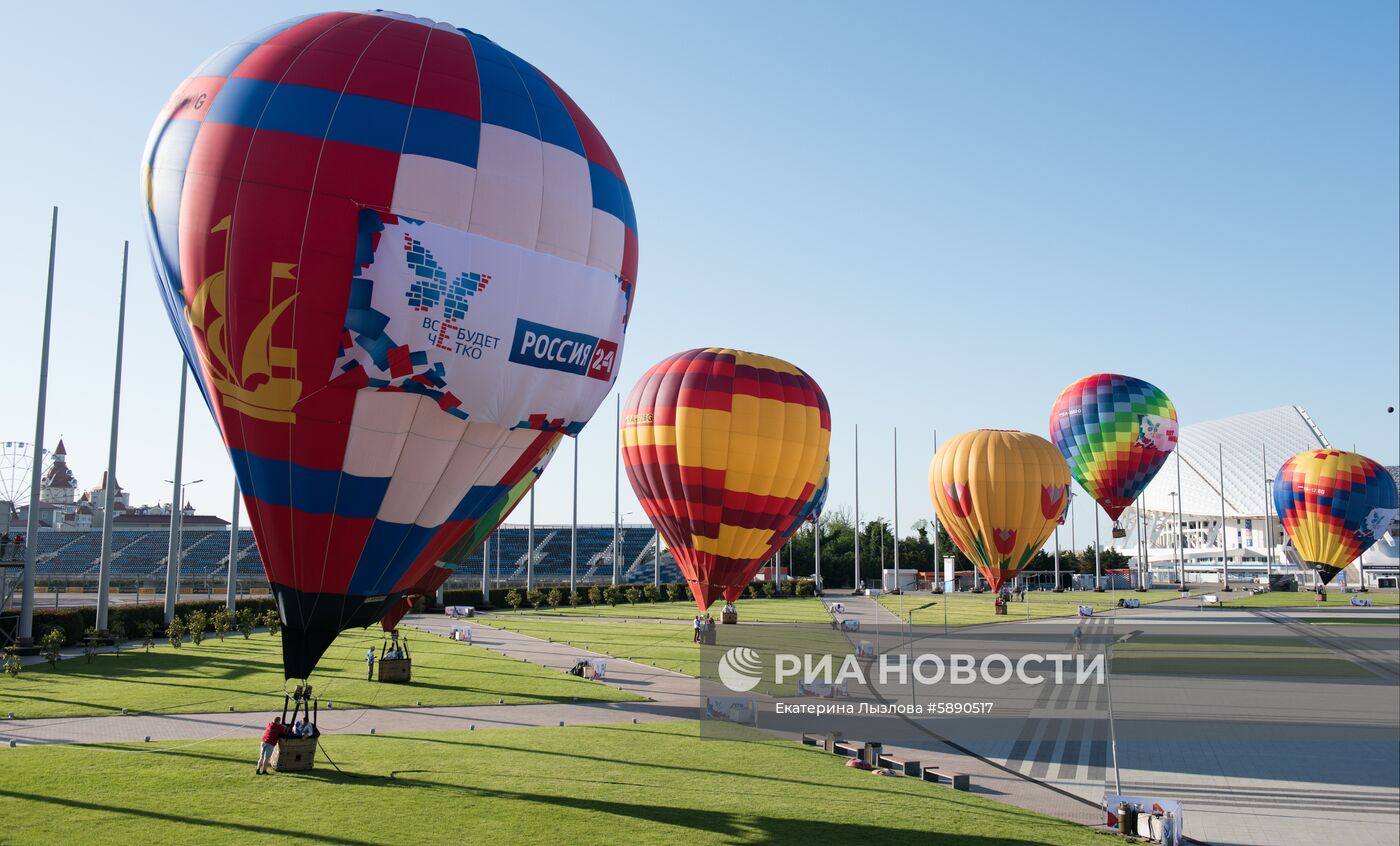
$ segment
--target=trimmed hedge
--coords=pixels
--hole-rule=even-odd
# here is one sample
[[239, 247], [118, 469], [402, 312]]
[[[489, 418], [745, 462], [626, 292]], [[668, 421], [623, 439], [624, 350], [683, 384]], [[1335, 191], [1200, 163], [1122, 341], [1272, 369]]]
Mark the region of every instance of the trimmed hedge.
[[[481, 589], [458, 589], [448, 588], [444, 593], [445, 604], [451, 606], [463, 605], [484, 608], [495, 607], [483, 603]], [[816, 595], [811, 580], [800, 580], [796, 582], [780, 582], [782, 591], [773, 598]], [[525, 595], [522, 585], [497, 586], [491, 593], [495, 603], [505, 607], [505, 594], [513, 588]], [[549, 584], [536, 582], [535, 589], [545, 594], [552, 588], [558, 588], [564, 595], [560, 607], [568, 607], [567, 583]], [[588, 596], [588, 588], [596, 586], [605, 589], [611, 586], [591, 582], [587, 584], [578, 583], [579, 605], [591, 605]], [[677, 601], [684, 602], [694, 601], [688, 583], [677, 583], [682, 590]], [[421, 610], [419, 605], [439, 610], [433, 596], [420, 599], [415, 605], [414, 611]], [[644, 590], [652, 582], [619, 584], [619, 592], [633, 586]], [[757, 581], [750, 583], [762, 595], [764, 582]], [[663, 582], [661, 586], [663, 592], [657, 601], [667, 602], [664, 591], [668, 583]], [[628, 602], [620, 592], [616, 598], [619, 605]], [[609, 605], [605, 597], [600, 605]]]
[[[65, 632], [65, 646], [79, 645], [87, 629], [96, 625], [96, 609], [93, 605], [79, 607], [39, 608], [34, 610], [33, 631], [36, 643], [50, 627], [57, 626]], [[159, 635], [164, 636], [164, 603], [146, 603], [142, 604], [109, 606], [109, 628], [121, 627], [128, 639], [141, 637], [141, 623], [149, 621], [155, 623]], [[190, 612], [202, 610], [209, 614], [226, 605], [222, 599], [176, 603], [176, 615], [186, 618]], [[275, 610], [275, 602], [271, 598], [239, 599], [237, 608], [251, 607], [260, 615], [270, 609]], [[16, 617], [0, 621], [0, 630], [13, 639], [18, 621]]]

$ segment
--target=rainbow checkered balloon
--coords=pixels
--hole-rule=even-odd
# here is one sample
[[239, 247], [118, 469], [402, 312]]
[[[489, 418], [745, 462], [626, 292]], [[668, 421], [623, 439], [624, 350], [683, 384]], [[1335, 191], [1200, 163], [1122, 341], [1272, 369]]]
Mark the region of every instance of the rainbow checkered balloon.
[[1319, 449], [1297, 454], [1284, 463], [1274, 481], [1274, 499], [1278, 514], [1288, 535], [1306, 566], [1318, 573], [1325, 585], [1376, 541], [1390, 526], [1397, 514], [1397, 491], [1395, 483], [1385, 468], [1375, 461], [1359, 454], [1329, 449]]
[[1076, 381], [1059, 394], [1049, 420], [1051, 439], [1065, 457], [1074, 480], [1115, 520], [1143, 491], [1176, 446], [1178, 434], [1177, 413], [1170, 399], [1157, 386], [1133, 377], [1114, 374], [1095, 374]]

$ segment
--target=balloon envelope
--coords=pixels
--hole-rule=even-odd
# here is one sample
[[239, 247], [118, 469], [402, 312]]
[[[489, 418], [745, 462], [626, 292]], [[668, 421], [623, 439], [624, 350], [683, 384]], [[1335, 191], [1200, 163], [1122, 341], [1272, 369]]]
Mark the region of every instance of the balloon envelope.
[[1397, 514], [1397, 490], [1394, 480], [1382, 465], [1360, 454], [1329, 449], [1318, 449], [1298, 454], [1287, 460], [1276, 475], [1273, 488], [1275, 507], [1284, 528], [1305, 565], [1316, 572], [1324, 585], [1328, 583], [1376, 541], [1390, 526]]
[[1018, 431], [980, 430], [958, 435], [941, 446], [931, 464], [929, 474], [930, 495], [939, 518], [960, 550], [973, 562], [995, 591], [1026, 567], [1051, 534], [1066, 509], [1070, 479], [1066, 462], [1052, 444], [1037, 436]]
[[336, 13], [287, 20], [218, 51], [175, 91], [153, 126], [142, 170], [150, 242], [162, 297], [229, 449], [284, 624], [284, 670], [289, 678], [304, 678], [340, 630], [378, 621], [510, 487], [509, 468], [534, 465], [561, 433], [576, 435], [607, 393], [616, 372], [636, 274], [636, 226], [628, 189], [612, 152], [580, 108], [542, 72], [477, 33], [388, 12]]
[[1066, 388], [1055, 401], [1050, 417], [1050, 437], [1065, 459], [1076, 482], [1101, 505], [1110, 518], [1116, 521], [1126, 507], [1133, 503], [1162, 466], [1178, 441], [1178, 422], [1174, 406], [1161, 390], [1143, 380], [1115, 374], [1096, 374], [1082, 378]]
[[731, 349], [709, 348], [678, 353], [653, 366], [636, 384], [623, 410], [622, 447], [628, 478], [646, 513], [663, 537], [687, 579], [700, 609], [707, 609], [728, 586], [747, 584], [763, 561], [779, 548], [818, 490], [830, 440], [830, 414], [823, 391], [804, 371], [780, 359]]
[[518, 474], [515, 467], [505, 475], [510, 485], [483, 511], [478, 519], [469, 522], [466, 532], [453, 546], [414, 583], [407, 587], [403, 597], [391, 606], [380, 622], [385, 631], [392, 631], [414, 604], [413, 597], [434, 594], [455, 573], [466, 568], [471, 558], [484, 542], [505, 520], [538, 480], [556, 451], [560, 436], [556, 436], [556, 440], [532, 467], [527, 465], [524, 472]]
[[[828, 455], [822, 474], [820, 485], [789, 527], [782, 533], [780, 542], [774, 551], [775, 554], [791, 540], [804, 521], [816, 524], [825, 505], [829, 488], [830, 459]], [[725, 585], [723, 591], [723, 597], [730, 602], [736, 602], [741, 598], [744, 591], [751, 582], [745, 581], [738, 584]]]

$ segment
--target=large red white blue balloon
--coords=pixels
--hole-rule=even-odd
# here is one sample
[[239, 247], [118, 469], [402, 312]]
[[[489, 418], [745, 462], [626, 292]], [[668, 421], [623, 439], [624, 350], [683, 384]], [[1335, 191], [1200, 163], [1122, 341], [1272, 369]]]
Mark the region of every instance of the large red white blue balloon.
[[284, 665], [288, 678], [304, 678], [339, 631], [375, 622], [537, 465], [560, 434], [577, 434], [607, 393], [617, 372], [636, 276], [636, 225], [627, 184], [608, 145], [576, 103], [538, 69], [477, 33], [396, 13], [326, 13], [283, 22], [218, 51], [177, 88], [152, 127], [142, 171], [150, 244], [169, 315], [224, 435], [284, 623]]

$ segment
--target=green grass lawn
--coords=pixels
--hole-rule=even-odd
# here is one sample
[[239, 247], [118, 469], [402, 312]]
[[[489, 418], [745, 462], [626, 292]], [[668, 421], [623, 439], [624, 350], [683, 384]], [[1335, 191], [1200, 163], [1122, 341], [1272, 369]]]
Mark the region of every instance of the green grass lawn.
[[[690, 621], [698, 611], [691, 600], [650, 603], [645, 600], [631, 606], [624, 601], [615, 606], [606, 605], [570, 607], [566, 605], [555, 609], [543, 605], [537, 610], [524, 606], [517, 612], [504, 607], [494, 612], [505, 615], [518, 614], [584, 618], [599, 617]], [[741, 599], [736, 605], [740, 620], [745, 622], [810, 623], [826, 623], [831, 619], [819, 599], [790, 597], [779, 599]], [[710, 611], [717, 617], [721, 607], [714, 607]]]
[[[133, 650], [97, 655], [90, 665], [82, 657], [60, 661], [56, 670], [45, 664], [29, 666], [16, 678], [0, 675], [0, 713], [14, 711], [19, 718], [110, 714], [127, 708], [133, 711], [179, 713], [280, 708], [283, 692], [280, 637], [259, 633], [246, 640], [238, 633], [221, 642], [210, 634], [199, 647], [187, 642], [177, 651], [164, 641], [149, 653]], [[578, 700], [635, 700], [638, 696], [432, 635], [409, 633], [409, 645], [413, 659], [413, 682], [407, 685], [366, 682], [365, 650], [381, 644], [378, 631], [357, 630], [343, 633], [323, 657], [311, 679], [324, 708], [329, 700], [338, 708], [405, 706], [421, 701], [425, 705], [495, 704], [501, 697], [510, 704]]]
[[883, 778], [842, 766], [842, 760], [815, 749], [736, 730], [733, 739], [702, 739], [696, 722], [607, 727], [552, 727], [406, 735], [326, 736], [324, 745], [345, 773], [341, 775], [321, 760], [309, 774], [252, 775], [256, 746], [252, 739], [144, 745], [40, 746], [1, 750], [8, 778], [0, 790], [0, 813], [7, 843], [178, 844], [320, 843], [350, 844], [568, 843], [572, 844], [905, 843], [929, 846], [1022, 846], [1034, 843], [1085, 846], [1108, 843], [1108, 834], [909, 778]]
[[1266, 636], [1236, 636], [1229, 639], [1168, 635], [1143, 635], [1113, 648], [1113, 670], [1118, 673], [1146, 675], [1331, 678], [1368, 678], [1371, 674], [1344, 658], [1330, 654], [1326, 649], [1293, 635]]
[[1149, 591], [1141, 593], [1126, 590], [1097, 593], [1091, 591], [1056, 593], [1045, 591], [1027, 592], [1025, 602], [1014, 601], [1008, 604], [1008, 614], [1000, 617], [994, 613], [994, 593], [981, 594], [961, 593], [938, 595], [924, 592], [881, 596], [877, 600], [888, 610], [905, 620], [910, 610], [929, 602], [936, 603], [930, 607], [913, 613], [913, 622], [918, 626], [940, 626], [944, 623], [945, 603], [950, 627], [1077, 615], [1079, 605], [1091, 605], [1098, 612], [1116, 608], [1119, 599], [1137, 598], [1144, 605], [1180, 598], [1175, 591]]
[[1377, 617], [1373, 616], [1356, 616], [1348, 618], [1328, 617], [1299, 617], [1299, 621], [1320, 625], [1374, 625], [1393, 626], [1400, 625], [1400, 617], [1392, 616]]
[[[535, 619], [503, 615], [478, 618], [479, 623], [632, 661], [694, 676], [701, 673], [701, 648], [694, 641], [691, 626], [660, 622], [627, 622], [574, 619]], [[736, 626], [717, 625], [717, 647], [738, 643], [762, 651], [803, 652], [845, 654], [851, 651], [851, 642], [830, 626]]]
[[[1364, 611], [1349, 604], [1352, 595], [1333, 589], [1327, 592], [1327, 601], [1318, 603], [1312, 591], [1284, 592], [1271, 592], [1260, 594], [1251, 594], [1236, 590], [1230, 593], [1211, 591], [1222, 599], [1221, 607], [1242, 608], [1278, 608], [1301, 607], [1335, 610], [1342, 609]], [[1379, 607], [1392, 607], [1400, 605], [1400, 592], [1373, 590], [1363, 596]]]

